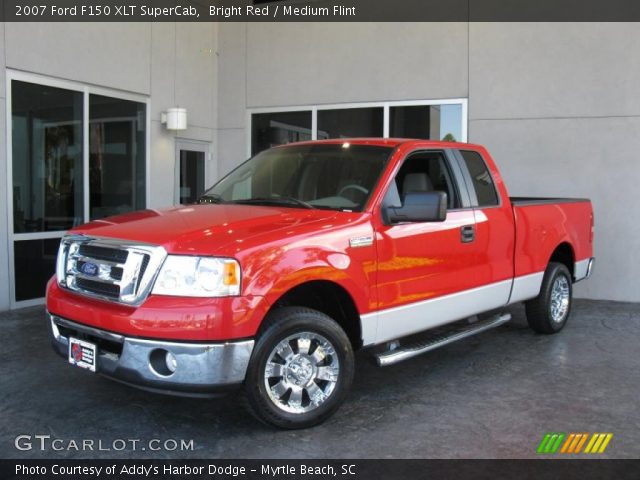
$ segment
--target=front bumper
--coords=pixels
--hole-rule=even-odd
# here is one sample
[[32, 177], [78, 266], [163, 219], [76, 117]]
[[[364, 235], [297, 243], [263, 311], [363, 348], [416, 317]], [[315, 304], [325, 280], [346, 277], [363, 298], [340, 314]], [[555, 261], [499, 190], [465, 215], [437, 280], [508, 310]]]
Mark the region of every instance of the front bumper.
[[[161, 393], [189, 396], [214, 396], [237, 387], [243, 382], [254, 345], [254, 340], [207, 343], [174, 342], [155, 339], [142, 339], [129, 337], [84, 325], [50, 314], [49, 329], [54, 350], [64, 358], [68, 358], [69, 344], [69, 336], [97, 344], [96, 372], [114, 380], [137, 387]], [[174, 354], [176, 366], [173, 373], [162, 368], [161, 363], [166, 351]]]

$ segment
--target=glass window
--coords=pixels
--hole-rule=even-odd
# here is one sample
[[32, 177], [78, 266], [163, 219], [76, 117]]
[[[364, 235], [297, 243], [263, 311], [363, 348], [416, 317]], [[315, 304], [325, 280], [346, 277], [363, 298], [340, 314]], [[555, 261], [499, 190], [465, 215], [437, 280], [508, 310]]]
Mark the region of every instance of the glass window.
[[474, 151], [460, 151], [471, 177], [476, 194], [478, 206], [494, 206], [499, 204], [498, 196], [490, 173], [483, 159], [480, 154]]
[[462, 141], [462, 104], [448, 104], [446, 105], [404, 106], [392, 106], [389, 110], [389, 118], [390, 136], [398, 138], [412, 138], [451, 141]]
[[267, 150], [249, 160], [233, 171], [214, 186], [200, 199], [200, 203], [231, 203], [282, 206], [296, 208], [314, 208], [359, 211], [364, 207], [384, 168], [392, 150], [388, 147], [353, 145], [346, 143], [297, 146]]
[[307, 141], [312, 139], [312, 115], [311, 111], [298, 111], [294, 112], [261, 113], [252, 115], [252, 156], [271, 147], [292, 142]]
[[403, 204], [405, 195], [410, 192], [421, 192], [442, 191], [447, 193], [448, 209], [460, 208], [459, 198], [449, 168], [442, 152], [429, 151], [413, 153], [403, 163], [394, 180], [396, 185], [388, 190], [385, 200], [385, 204], [398, 203], [393, 197], [399, 196], [399, 200]]
[[92, 220], [145, 208], [146, 130], [146, 105], [143, 103], [90, 94], [89, 103], [89, 150], [90, 216]]
[[374, 107], [372, 108], [357, 108], [326, 110], [318, 110], [317, 114], [318, 132], [317, 139], [338, 138], [371, 137], [382, 137], [383, 133], [384, 111], [382, 107]]
[[39, 240], [23, 240], [14, 242], [14, 267], [15, 289], [15, 301], [21, 301], [45, 297], [46, 283], [55, 274], [55, 266], [58, 249], [60, 242], [59, 238]]
[[187, 204], [195, 203], [199, 197], [203, 194], [204, 190], [205, 153], [200, 151], [184, 150], [180, 150], [180, 204]]
[[79, 92], [13, 80], [11, 89], [12, 119], [13, 220], [14, 233], [66, 230], [83, 221], [83, 163], [82, 159], [83, 137], [83, 94]]

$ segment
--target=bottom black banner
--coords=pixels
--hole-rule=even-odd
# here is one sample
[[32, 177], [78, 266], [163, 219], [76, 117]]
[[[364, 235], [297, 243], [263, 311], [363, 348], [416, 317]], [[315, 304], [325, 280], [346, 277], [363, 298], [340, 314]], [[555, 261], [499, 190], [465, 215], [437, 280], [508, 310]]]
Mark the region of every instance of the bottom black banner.
[[582, 479], [615, 479], [619, 480], [640, 478], [640, 460], [406, 460], [220, 460], [64, 460], [0, 460], [0, 479], [56, 479], [60, 480], [119, 479], [205, 479], [226, 480], [239, 478], [248, 480], [267, 479], [312, 479], [323, 480], [340, 478], [345, 480], [374, 479], [454, 479], [458, 480], [511, 478], [524, 479]]

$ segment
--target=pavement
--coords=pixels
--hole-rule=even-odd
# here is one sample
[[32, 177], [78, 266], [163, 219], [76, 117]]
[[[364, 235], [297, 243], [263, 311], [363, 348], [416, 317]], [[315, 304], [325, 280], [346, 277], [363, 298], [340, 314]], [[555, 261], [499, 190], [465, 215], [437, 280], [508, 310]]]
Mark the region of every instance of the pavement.
[[[52, 352], [47, 335], [45, 312], [42, 307], [0, 313], [3, 343], [0, 367], [0, 458], [113, 458], [286, 458], [535, 458], [537, 446], [546, 432], [610, 432], [614, 435], [605, 453], [598, 458], [640, 458], [640, 304], [576, 299], [568, 325], [560, 334], [548, 336], [535, 334], [527, 327], [522, 306], [511, 307], [513, 321], [493, 330], [390, 367], [377, 368], [365, 351], [358, 354], [355, 380], [350, 396], [340, 410], [324, 424], [304, 431], [280, 431], [259, 423], [242, 408], [237, 395], [211, 400], [176, 398], [144, 392], [74, 368]], [[578, 458], [594, 457], [583, 453]]]

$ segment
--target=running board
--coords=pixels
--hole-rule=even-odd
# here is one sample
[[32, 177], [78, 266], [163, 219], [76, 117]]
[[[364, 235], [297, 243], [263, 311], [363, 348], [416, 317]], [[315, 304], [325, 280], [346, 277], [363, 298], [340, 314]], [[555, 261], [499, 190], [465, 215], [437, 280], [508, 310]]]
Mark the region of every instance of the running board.
[[411, 344], [404, 346], [399, 346], [394, 349], [375, 354], [376, 361], [379, 366], [388, 366], [422, 354], [485, 331], [499, 326], [507, 322], [511, 319], [511, 315], [507, 313], [501, 314], [473, 324], [463, 329], [450, 334]]

